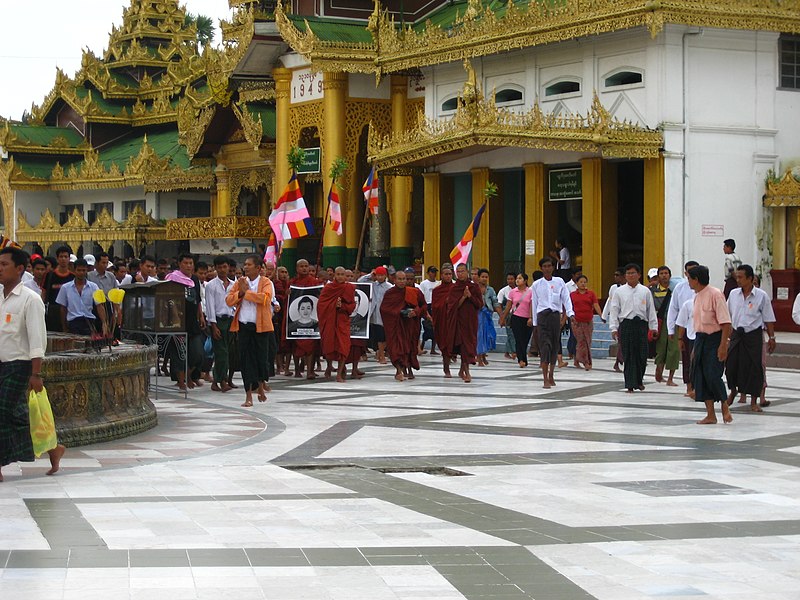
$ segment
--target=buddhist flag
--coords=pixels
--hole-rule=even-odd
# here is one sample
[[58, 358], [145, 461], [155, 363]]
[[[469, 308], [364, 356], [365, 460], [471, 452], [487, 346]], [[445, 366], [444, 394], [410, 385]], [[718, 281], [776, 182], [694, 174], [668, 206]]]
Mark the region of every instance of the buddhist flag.
[[474, 238], [477, 236], [478, 231], [483, 214], [486, 207], [485, 202], [478, 211], [470, 224], [461, 240], [450, 253], [450, 258], [454, 269], [460, 264], [466, 264], [469, 258]]
[[264, 262], [267, 263], [277, 264], [278, 254], [278, 244], [274, 232], [271, 232], [269, 240], [266, 249], [264, 258]]
[[313, 225], [297, 180], [296, 173], [293, 172], [292, 176], [285, 189], [275, 206], [269, 218], [269, 222], [277, 242], [281, 243], [286, 239], [298, 238], [313, 234]]
[[373, 166], [362, 188], [366, 204], [369, 211], [374, 215], [378, 215], [379, 199], [379, 195], [378, 178], [375, 172], [375, 168]]
[[341, 211], [341, 207], [338, 195], [336, 191], [336, 184], [334, 179], [331, 185], [328, 199], [330, 216], [331, 228], [339, 235], [343, 235], [343, 228]]

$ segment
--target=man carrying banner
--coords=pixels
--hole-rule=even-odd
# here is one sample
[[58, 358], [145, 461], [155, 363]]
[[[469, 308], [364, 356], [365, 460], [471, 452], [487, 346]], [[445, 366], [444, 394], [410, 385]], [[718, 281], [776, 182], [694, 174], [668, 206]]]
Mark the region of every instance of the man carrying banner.
[[[305, 360], [305, 365], [307, 373], [307, 379], [311, 380], [317, 377], [314, 368], [317, 358], [320, 352], [320, 347], [319, 340], [313, 339], [296, 339], [298, 340], [291, 340], [295, 362], [295, 371], [294, 376], [298, 378], [302, 376], [301, 369], [301, 362]], [[309, 274], [309, 263], [306, 259], [301, 259], [296, 262], [296, 275], [294, 279], [290, 280], [289, 287], [293, 286], [298, 287], [311, 287], [320, 285], [320, 281]]]
[[346, 371], [346, 362], [350, 354], [351, 345], [350, 330], [350, 316], [355, 308], [355, 285], [347, 282], [345, 269], [340, 266], [335, 269], [333, 281], [324, 286], [320, 294], [317, 307], [321, 340], [322, 355], [329, 361], [338, 361], [337, 382], [344, 383]]
[[451, 321], [449, 334], [453, 337], [448, 349], [453, 354], [461, 354], [461, 364], [459, 376], [466, 383], [471, 383], [469, 365], [476, 363], [478, 324], [478, 313], [483, 305], [483, 298], [479, 285], [471, 281], [469, 272], [465, 263], [459, 263], [456, 268], [456, 282], [449, 289], [447, 300], [447, 309], [448, 317]]
[[427, 307], [422, 292], [412, 285], [407, 285], [407, 277], [405, 272], [397, 271], [394, 287], [388, 290], [383, 298], [380, 310], [386, 335], [386, 345], [390, 359], [396, 370], [395, 379], [402, 382], [405, 378], [414, 379], [412, 369], [419, 370], [420, 366], [418, 360], [418, 342], [420, 334], [420, 318], [427, 314]]

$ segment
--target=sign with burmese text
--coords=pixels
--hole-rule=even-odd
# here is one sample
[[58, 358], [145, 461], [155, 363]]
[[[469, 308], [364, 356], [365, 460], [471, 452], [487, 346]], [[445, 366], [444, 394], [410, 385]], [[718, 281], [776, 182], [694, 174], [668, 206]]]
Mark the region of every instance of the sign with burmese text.
[[553, 169], [548, 172], [549, 180], [549, 184], [548, 188], [550, 201], [557, 201], [578, 200], [582, 199], [582, 178], [581, 167], [575, 168]]

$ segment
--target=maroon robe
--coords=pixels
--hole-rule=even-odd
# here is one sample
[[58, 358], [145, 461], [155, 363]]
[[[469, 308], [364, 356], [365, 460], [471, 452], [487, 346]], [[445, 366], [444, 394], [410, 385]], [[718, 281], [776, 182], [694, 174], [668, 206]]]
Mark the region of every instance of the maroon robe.
[[[355, 287], [352, 283], [346, 282], [340, 283], [332, 282], [325, 285], [322, 289], [317, 307], [321, 339], [321, 347], [323, 356], [329, 360], [343, 361], [349, 357], [351, 345], [350, 336], [350, 315], [355, 309]], [[337, 302], [341, 298], [341, 306], [337, 307]]]
[[[427, 305], [421, 290], [408, 286], [404, 288], [393, 287], [386, 291], [380, 309], [386, 336], [386, 347], [392, 364], [397, 367], [419, 369], [418, 355], [418, 345], [420, 334], [421, 317], [427, 315]], [[404, 317], [400, 312], [407, 308], [416, 310], [417, 314], [413, 317]]]
[[452, 322], [448, 315], [447, 308], [447, 300], [452, 283], [447, 284], [443, 282], [432, 290], [432, 298], [431, 309], [434, 327], [434, 341], [439, 347], [444, 356], [448, 356], [452, 355]]
[[[456, 280], [449, 290], [446, 308], [448, 316], [451, 322], [449, 335], [453, 342], [448, 346], [453, 354], [457, 353], [461, 355], [462, 360], [470, 364], [475, 364], [477, 352], [478, 314], [484, 303], [483, 297], [479, 285], [471, 281], [464, 281]], [[459, 305], [467, 286], [470, 291], [470, 296]]]
[[[290, 340], [293, 355], [297, 358], [308, 357], [313, 357], [319, 354], [320, 350], [320, 345], [319, 340], [311, 339], [300, 339], [298, 340]], [[305, 287], [311, 287], [320, 285], [321, 281], [314, 277], [307, 275], [302, 277], [296, 277], [288, 282], [287, 291], [287, 298], [289, 291], [288, 287], [292, 286]]]
[[285, 319], [287, 303], [288, 287], [288, 283], [276, 278], [272, 279], [275, 290], [275, 293], [280, 309], [277, 314], [273, 313], [273, 322], [278, 344], [278, 354], [286, 354], [291, 352], [290, 345], [286, 338], [286, 332]]

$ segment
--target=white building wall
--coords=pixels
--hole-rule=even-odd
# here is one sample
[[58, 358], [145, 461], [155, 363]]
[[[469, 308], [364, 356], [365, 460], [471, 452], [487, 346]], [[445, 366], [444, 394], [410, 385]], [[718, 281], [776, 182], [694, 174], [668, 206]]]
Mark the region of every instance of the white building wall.
[[[510, 109], [528, 111], [538, 99], [544, 113], [588, 113], [595, 89], [602, 103], [614, 116], [664, 130], [666, 261], [677, 272], [684, 262], [691, 258], [709, 266], [713, 283], [721, 284], [723, 273], [722, 239], [734, 237], [740, 257], [755, 266], [765, 258], [758, 248], [757, 235], [767, 219], [761, 205], [765, 175], [771, 167], [800, 166], [800, 93], [776, 90], [778, 83], [778, 33], [703, 29], [669, 25], [654, 39], [642, 28], [472, 60], [472, 64], [486, 96], [506, 82], [524, 87], [524, 104]], [[439, 165], [441, 173], [463, 172], [473, 167], [508, 168], [535, 161], [553, 164], [578, 161], [581, 154], [514, 149], [499, 149]], [[462, 91], [466, 75], [460, 62], [424, 69], [427, 84], [426, 115], [432, 118], [449, 118], [450, 114], [441, 112], [442, 101]], [[643, 83], [609, 89], [604, 85], [607, 74], [626, 67], [643, 72]], [[550, 83], [570, 78], [581, 82], [581, 92], [547, 97], [544, 90]], [[702, 225], [721, 225], [720, 236], [703, 235]]]

